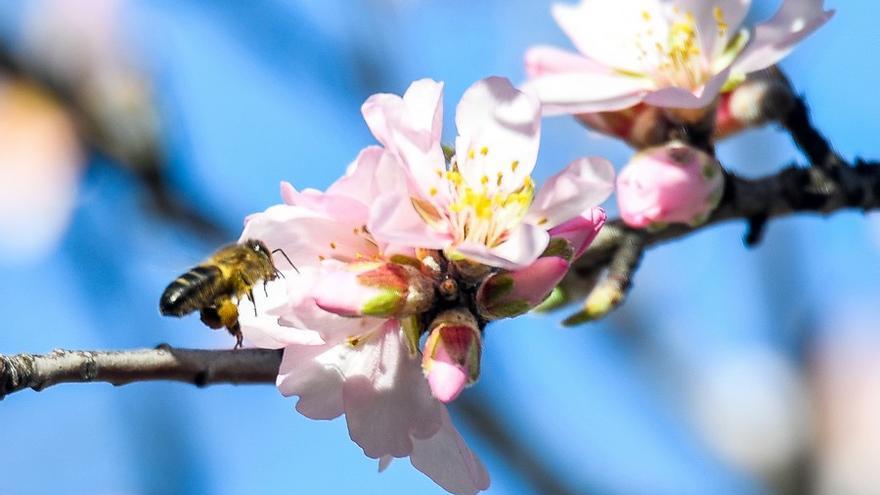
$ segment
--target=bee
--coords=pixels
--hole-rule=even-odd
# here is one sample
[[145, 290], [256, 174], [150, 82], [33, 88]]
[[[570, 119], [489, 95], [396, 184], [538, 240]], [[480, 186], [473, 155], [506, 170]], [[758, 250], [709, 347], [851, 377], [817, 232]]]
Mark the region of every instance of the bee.
[[[242, 243], [231, 244], [221, 247], [208, 259], [180, 276], [166, 287], [160, 299], [159, 308], [162, 315], [180, 317], [199, 310], [201, 321], [211, 328], [216, 329], [225, 327], [236, 340], [235, 348], [241, 347], [242, 339], [237, 304], [241, 297], [245, 296], [254, 303], [253, 286], [262, 280], [265, 292], [268, 282], [283, 276], [273, 263], [272, 255], [279, 251], [297, 272], [295, 266], [281, 249], [270, 251], [262, 241], [249, 239]], [[255, 316], [258, 309], [254, 306]]]

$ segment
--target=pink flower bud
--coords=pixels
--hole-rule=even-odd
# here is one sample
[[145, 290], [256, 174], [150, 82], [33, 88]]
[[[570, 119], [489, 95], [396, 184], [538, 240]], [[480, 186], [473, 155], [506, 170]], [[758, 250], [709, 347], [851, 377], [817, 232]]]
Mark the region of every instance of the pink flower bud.
[[512, 317], [525, 313], [537, 306], [549, 296], [554, 287], [562, 280], [570, 265], [565, 259], [555, 256], [541, 257], [525, 269], [511, 272], [506, 271], [493, 274], [484, 280], [478, 290], [476, 299], [479, 312], [484, 317], [488, 319], [496, 319]]
[[415, 267], [387, 262], [357, 262], [346, 265], [343, 269], [325, 272], [314, 290], [314, 298], [317, 305], [326, 311], [349, 317], [370, 316], [390, 318], [401, 318], [420, 313], [430, 308], [435, 298], [433, 282]]
[[[589, 246], [606, 222], [606, 213], [602, 208], [596, 207], [582, 214], [547, 231], [551, 238], [544, 256], [559, 256], [569, 261], [579, 258]], [[560, 244], [561, 240], [565, 244]]]
[[619, 174], [617, 182], [617, 198], [622, 219], [629, 225], [637, 228], [658, 227], [671, 223], [684, 223], [695, 225], [704, 222], [720, 201], [723, 192], [724, 176], [722, 167], [713, 157], [702, 151], [674, 141], [662, 147], [650, 148], [634, 156]]
[[452, 401], [459, 395], [465, 386], [473, 384], [480, 375], [481, 337], [479, 326], [474, 316], [464, 307], [441, 312], [431, 323], [430, 332], [425, 344], [422, 366], [434, 397], [445, 403]]

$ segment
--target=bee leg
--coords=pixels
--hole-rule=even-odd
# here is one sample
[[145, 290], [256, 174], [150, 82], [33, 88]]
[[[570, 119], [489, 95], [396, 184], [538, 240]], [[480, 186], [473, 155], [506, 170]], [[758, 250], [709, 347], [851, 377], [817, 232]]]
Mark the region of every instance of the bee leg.
[[[254, 316], [257, 318], [258, 314], [252, 287], [248, 292], [247, 296], [251, 303], [253, 304], [254, 308]], [[265, 285], [264, 288], [265, 290]]]
[[265, 296], [268, 298], [267, 282], [265, 280], [263, 284], [264, 292]]
[[240, 322], [236, 321], [232, 328], [228, 328], [229, 333], [236, 338], [236, 343], [233, 349], [238, 349], [242, 347], [243, 337], [240, 327]]
[[210, 328], [215, 329], [223, 328], [224, 324], [221, 319], [216, 307], [212, 306], [203, 308], [200, 312], [200, 318], [203, 323]]
[[236, 338], [236, 344], [235, 348], [241, 347], [242, 336], [238, 319], [238, 311], [237, 306], [231, 301], [233, 300], [227, 298], [219, 303], [217, 310], [224, 327]]

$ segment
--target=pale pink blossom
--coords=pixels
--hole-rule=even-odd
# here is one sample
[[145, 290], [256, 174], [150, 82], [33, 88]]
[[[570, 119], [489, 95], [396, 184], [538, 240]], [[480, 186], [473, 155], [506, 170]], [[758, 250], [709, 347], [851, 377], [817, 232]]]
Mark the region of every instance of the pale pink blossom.
[[[298, 396], [297, 411], [312, 419], [331, 419], [344, 414], [352, 440], [383, 467], [393, 458], [410, 456], [413, 465], [452, 493], [471, 495], [488, 487], [489, 479], [480, 461], [469, 450], [451, 424], [444, 405], [434, 398], [422, 371], [421, 360], [414, 343], [402, 330], [400, 319], [368, 316], [362, 305], [375, 299], [376, 293], [367, 293], [349, 275], [379, 270], [383, 275], [405, 273], [392, 283], [402, 295], [393, 302], [408, 305], [410, 272], [387, 268], [398, 261], [418, 263], [413, 247], [378, 241], [366, 227], [375, 198], [404, 189], [402, 169], [396, 156], [377, 147], [365, 148], [343, 177], [324, 192], [313, 190], [298, 191], [288, 184], [282, 184], [283, 203], [247, 218], [242, 238], [259, 238], [275, 249], [281, 249], [300, 269], [297, 274], [279, 254], [274, 260], [285, 276], [267, 286], [268, 296], [256, 295], [257, 313], [244, 301], [240, 318], [245, 339], [261, 347], [285, 349], [276, 384], [283, 395]], [[335, 299], [329, 295], [328, 281], [339, 280]]]
[[580, 53], [575, 53], [547, 46], [533, 47], [525, 56], [526, 69], [531, 79], [526, 85], [527, 90], [535, 93], [542, 102], [546, 114], [574, 114], [620, 110], [643, 102], [654, 106], [680, 108], [701, 108], [710, 105], [724, 86], [741, 81], [747, 74], [773, 65], [786, 56], [797, 43], [824, 24], [834, 13], [823, 9], [824, 0], [784, 0], [778, 12], [770, 19], [751, 28], [742, 26], [752, 0], [583, 0], [577, 5], [555, 4], [552, 15]]
[[702, 151], [674, 141], [666, 146], [649, 149], [636, 154], [620, 173], [617, 183], [617, 196], [621, 217], [628, 225], [639, 228], [660, 226], [672, 223], [685, 223], [695, 225], [704, 222], [720, 201], [723, 192], [724, 180], [723, 170], [715, 158]]
[[[378, 239], [443, 251], [450, 260], [464, 258], [493, 267], [518, 270], [532, 264], [547, 246], [550, 237], [547, 231], [598, 206], [612, 192], [614, 171], [609, 162], [600, 158], [583, 158], [576, 160], [554, 177], [536, 194], [531, 174], [537, 159], [540, 134], [540, 105], [536, 99], [515, 89], [506, 79], [493, 77], [477, 82], [464, 93], [455, 113], [458, 135], [455, 140], [455, 153], [447, 164], [440, 142], [442, 119], [442, 84], [428, 79], [414, 82], [402, 97], [389, 94], [373, 95], [362, 107], [365, 120], [378, 141], [404, 164], [407, 171], [407, 189], [378, 198], [371, 213], [369, 229]], [[592, 226], [582, 224], [584, 229], [593, 230]]]

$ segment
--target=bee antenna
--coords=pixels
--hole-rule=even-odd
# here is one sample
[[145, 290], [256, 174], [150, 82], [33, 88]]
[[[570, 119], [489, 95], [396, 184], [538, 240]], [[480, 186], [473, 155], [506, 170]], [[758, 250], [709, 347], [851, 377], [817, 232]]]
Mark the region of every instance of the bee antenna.
[[281, 248], [277, 248], [277, 249], [271, 251], [271, 255], [277, 252], [280, 252], [292, 267], [297, 273], [301, 273], [300, 272], [296, 266], [294, 265], [290, 259], [286, 254]]

